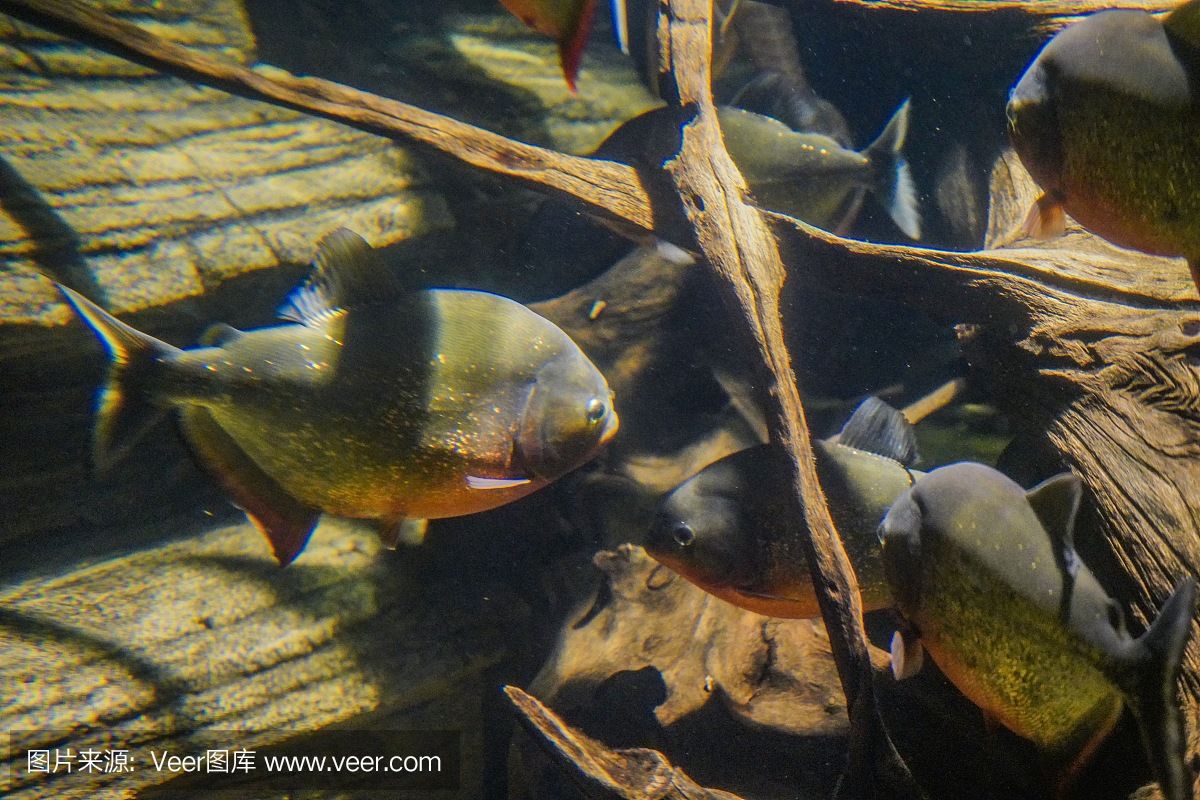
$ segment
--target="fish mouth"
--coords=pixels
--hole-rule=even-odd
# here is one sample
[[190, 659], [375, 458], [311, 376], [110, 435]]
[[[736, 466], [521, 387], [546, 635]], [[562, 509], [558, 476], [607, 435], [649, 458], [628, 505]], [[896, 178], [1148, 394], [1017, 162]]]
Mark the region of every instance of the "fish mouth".
[[604, 445], [615, 436], [619, 428], [619, 418], [615, 409], [610, 409], [606, 419], [605, 424], [598, 441], [598, 445]]

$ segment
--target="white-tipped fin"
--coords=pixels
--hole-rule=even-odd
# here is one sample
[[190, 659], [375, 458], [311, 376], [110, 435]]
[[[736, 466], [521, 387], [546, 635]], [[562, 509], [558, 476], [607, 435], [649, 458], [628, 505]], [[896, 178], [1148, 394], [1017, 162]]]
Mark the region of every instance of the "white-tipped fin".
[[528, 484], [532, 482], [527, 478], [510, 479], [490, 478], [467, 475], [466, 482], [470, 488], [478, 490], [487, 490], [506, 489], [513, 488]]
[[863, 152], [870, 163], [875, 176], [873, 190], [898, 228], [907, 236], [915, 240], [920, 239], [921, 229], [918, 196], [910, 168], [902, 152], [907, 137], [910, 108], [910, 100], [906, 99], [899, 107], [878, 137]]
[[163, 363], [174, 357], [180, 350], [137, 330], [116, 318], [84, 296], [66, 286], [58, 284], [59, 290], [83, 322], [89, 326], [105, 347], [111, 358], [106, 382], [97, 398], [96, 420], [93, 435], [93, 465], [101, 475], [160, 419], [166, 414], [166, 406], [155, 402], [152, 389], [154, 376], [161, 372]]

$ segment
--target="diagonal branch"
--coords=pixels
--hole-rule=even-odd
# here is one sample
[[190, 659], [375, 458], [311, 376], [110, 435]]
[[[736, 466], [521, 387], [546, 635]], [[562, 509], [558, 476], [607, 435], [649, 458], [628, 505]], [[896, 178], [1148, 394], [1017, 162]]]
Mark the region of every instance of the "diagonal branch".
[[856, 577], [835, 528], [819, 481], [804, 411], [783, 336], [779, 296], [786, 275], [777, 244], [761, 213], [746, 202], [747, 185], [724, 147], [711, 95], [711, 2], [707, 0], [669, 0], [659, 25], [660, 88], [679, 105], [696, 108], [695, 117], [683, 127], [680, 152], [666, 164], [703, 254], [717, 276], [721, 287], [738, 307], [761, 356], [760, 400], [769, 413], [771, 441], [784, 445], [792, 457], [798, 514], [803, 513], [809, 535], [803, 541], [821, 611], [828, 632], [855, 733], [848, 776], [850, 794], [866, 793], [887, 784], [895, 796], [920, 794], [885, 732], [874, 697], [874, 674], [862, 621], [862, 607]]
[[541, 190], [584, 204], [606, 217], [643, 232], [654, 231], [656, 221], [650, 193], [636, 170], [625, 164], [570, 155], [516, 141], [486, 130], [397, 101], [315, 77], [300, 78], [280, 69], [259, 72], [231, 60], [216, 58], [165, 40], [133, 24], [112, 17], [79, 0], [0, 0], [1, 12], [160, 71], [246, 97], [314, 114], [361, 130], [426, 146], [470, 165], [532, 184]]

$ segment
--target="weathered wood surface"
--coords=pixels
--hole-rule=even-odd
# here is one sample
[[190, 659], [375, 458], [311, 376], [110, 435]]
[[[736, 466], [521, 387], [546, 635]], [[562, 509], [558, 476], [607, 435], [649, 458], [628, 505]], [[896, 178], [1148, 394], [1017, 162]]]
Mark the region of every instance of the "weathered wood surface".
[[[500, 619], [456, 598], [454, 574], [435, 581], [402, 559], [383, 557], [372, 532], [329, 522], [319, 528], [302, 562], [283, 572], [270, 562], [257, 532], [247, 524], [218, 528], [178, 543], [153, 548], [56, 577], [31, 579], [0, 591], [0, 727], [8, 734], [0, 756], [0, 793], [12, 798], [117, 796], [166, 781], [172, 775], [150, 769], [146, 747], [193, 753], [197, 747], [254, 749], [337, 722], [364, 727], [458, 728], [464, 731], [464, 789], [475, 796], [480, 792], [483, 702], [492, 690], [487, 671], [508, 655]], [[98, 775], [25, 776], [22, 748], [68, 747], [72, 749], [127, 745], [141, 760], [134, 772]]]
[[505, 692], [519, 712], [526, 727], [548, 751], [553, 752], [563, 765], [574, 772], [590, 797], [618, 800], [640, 800], [651, 797], [660, 800], [740, 800], [737, 796], [721, 790], [708, 789], [699, 785], [683, 771], [673, 766], [658, 752], [644, 748], [615, 750], [572, 729], [534, 697], [516, 687], [507, 686]]
[[[949, 320], [979, 325], [972, 352], [999, 398], [1032, 435], [1045, 436], [1064, 461], [1078, 469], [1095, 497], [1106, 544], [1096, 555], [1111, 562], [1107, 574], [1116, 593], [1134, 603], [1142, 619], [1153, 613], [1179, 573], [1199, 571], [1196, 499], [1186, 488], [1196, 485], [1194, 345], [1200, 323], [1186, 289], [1186, 271], [1174, 276], [1174, 265], [1125, 253], [1126, 269], [1099, 273], [1092, 269], [1075, 274], [1088, 261], [1047, 248], [1019, 248], [974, 254], [869, 245], [840, 239], [775, 216], [771, 227], [783, 246], [792, 277], [862, 293], [902, 297]], [[621, 185], [616, 172], [606, 167], [579, 199], [596, 207], [613, 202], [618, 216], [649, 229], [642, 183]], [[1188, 706], [1194, 713], [1200, 663], [1193, 645], [1187, 663]], [[521, 173], [524, 180], [571, 192], [564, 175]], [[719, 230], [706, 247], [719, 249], [727, 230]], [[335, 114], [324, 101], [314, 104], [322, 114]], [[725, 214], [730, 208], [721, 203], [709, 212]], [[482, 163], [469, 152], [462, 152], [469, 163]], [[802, 434], [791, 438], [803, 451]], [[322, 88], [344, 99], [342, 90]], [[669, 179], [641, 174], [648, 181]], [[777, 436], [781, 421], [775, 414]]]

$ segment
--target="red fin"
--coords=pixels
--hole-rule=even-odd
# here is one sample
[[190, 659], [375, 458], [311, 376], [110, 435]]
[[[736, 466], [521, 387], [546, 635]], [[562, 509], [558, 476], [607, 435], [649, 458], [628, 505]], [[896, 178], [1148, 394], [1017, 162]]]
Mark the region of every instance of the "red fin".
[[1196, 285], [1198, 291], [1200, 291], [1200, 257], [1188, 259], [1188, 264], [1189, 268], [1195, 287]]
[[266, 537], [278, 562], [284, 567], [292, 562], [304, 548], [321, 513], [297, 501], [264, 472], [241, 449], [235, 441], [213, 418], [208, 410], [198, 407], [188, 407], [181, 413], [181, 422], [184, 433], [202, 463], [245, 512], [251, 521]]
[[500, 0], [501, 4], [531, 28], [556, 40], [559, 46], [560, 63], [566, 83], [572, 92], [576, 91], [576, 79], [595, 13], [596, 0]]
[[581, 64], [583, 54], [590, 32], [595, 12], [596, 0], [585, 0], [574, 29], [559, 41], [560, 64], [568, 87], [572, 93], [576, 92], [576, 81]]
[[1037, 199], [1025, 218], [1020, 228], [1020, 232], [1027, 237], [1035, 239], [1048, 239], [1063, 235], [1066, 230], [1066, 223], [1065, 212], [1061, 199], [1057, 194], [1044, 193]]

